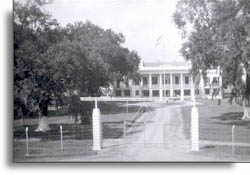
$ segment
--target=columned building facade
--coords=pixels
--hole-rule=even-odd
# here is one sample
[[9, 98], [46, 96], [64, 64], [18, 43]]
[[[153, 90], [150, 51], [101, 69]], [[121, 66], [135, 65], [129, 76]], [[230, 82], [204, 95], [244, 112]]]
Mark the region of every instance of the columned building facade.
[[[192, 89], [193, 83], [192, 77], [190, 73], [191, 67], [188, 62], [141, 62], [139, 68], [139, 72], [141, 76], [141, 80], [137, 82], [133, 81], [129, 81], [126, 85], [123, 81], [117, 81], [113, 83], [113, 96], [120, 97], [131, 97], [160, 98], [164, 99], [167, 98], [179, 98], [181, 101], [187, 98], [191, 98]], [[196, 98], [197, 97], [211, 98], [216, 89], [220, 88], [222, 84], [222, 79], [216, 70], [209, 70], [205, 79], [201, 78], [198, 84], [194, 85]], [[218, 95], [217, 93], [216, 98], [222, 98]]]

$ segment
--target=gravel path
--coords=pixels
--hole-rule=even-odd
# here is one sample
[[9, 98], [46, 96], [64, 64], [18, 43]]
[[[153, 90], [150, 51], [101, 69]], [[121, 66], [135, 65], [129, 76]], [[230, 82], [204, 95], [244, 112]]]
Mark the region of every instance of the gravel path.
[[[123, 155], [125, 159], [131, 160], [142, 161], [153, 161], [176, 160], [185, 160], [185, 158], [181, 156], [184, 152], [190, 152], [189, 149], [190, 145], [189, 140], [185, 138], [184, 129], [183, 125], [184, 125], [180, 108], [176, 108], [174, 105], [170, 107], [158, 108], [153, 112], [145, 117], [143, 116], [139, 119], [142, 121], [146, 118], [146, 123], [144, 131], [140, 133], [140, 137], [134, 138], [134, 142], [133, 146], [127, 147]], [[134, 135], [131, 135], [129, 139], [133, 139]]]

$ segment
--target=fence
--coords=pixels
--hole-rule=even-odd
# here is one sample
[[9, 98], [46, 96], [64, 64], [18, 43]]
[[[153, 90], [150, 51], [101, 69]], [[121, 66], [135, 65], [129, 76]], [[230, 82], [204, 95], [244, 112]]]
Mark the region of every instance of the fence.
[[214, 123], [213, 125], [211, 124], [206, 125], [204, 124], [200, 124], [200, 133], [199, 131], [200, 139], [200, 146], [202, 150], [206, 150], [208, 151], [212, 149], [220, 155], [227, 154], [231, 154], [234, 156], [240, 155], [244, 155], [245, 154], [249, 156], [250, 152], [250, 140], [249, 133], [250, 135], [249, 128], [248, 130], [246, 125], [246, 127], [239, 125], [230, 124], [230, 123], [222, 125], [219, 123]]
[[[92, 125], [68, 124], [63, 125], [51, 125], [51, 130], [45, 133], [39, 132], [34, 132], [34, 126], [26, 127], [14, 131], [14, 155], [15, 161], [21, 161], [34, 158], [41, 158], [47, 159], [66, 156], [67, 157], [86, 156], [98, 153], [92, 150]], [[131, 122], [117, 123], [102, 123], [103, 137], [103, 148], [121, 147], [121, 149], [138, 147], [141, 148], [169, 149], [190, 150], [190, 125], [168, 125], [160, 123], [139, 122], [135, 123]], [[234, 155], [243, 154], [247, 151], [250, 151], [250, 143], [244, 143], [250, 135], [239, 127], [230, 125], [226, 125], [222, 128], [217, 128], [216, 124], [214, 125], [200, 125], [200, 146], [201, 150], [209, 150], [213, 149], [220, 154], [231, 153]]]
[[16, 161], [24, 158], [23, 156], [29, 157], [50, 158], [48, 157], [66, 156], [71, 155], [86, 154], [90, 151], [92, 143], [92, 133], [91, 135], [92, 130], [91, 126], [87, 125], [51, 125], [51, 130], [45, 133], [41, 132], [34, 132], [35, 128], [31, 126], [24, 129], [14, 131], [14, 141], [13, 145], [14, 151], [14, 157]]

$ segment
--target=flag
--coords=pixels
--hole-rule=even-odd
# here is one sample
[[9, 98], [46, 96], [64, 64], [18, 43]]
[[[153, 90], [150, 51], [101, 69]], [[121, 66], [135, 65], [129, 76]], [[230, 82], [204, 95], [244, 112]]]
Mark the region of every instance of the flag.
[[156, 48], [159, 44], [160, 45], [162, 37], [163, 37], [163, 34], [161, 34], [156, 40], [155, 46]]

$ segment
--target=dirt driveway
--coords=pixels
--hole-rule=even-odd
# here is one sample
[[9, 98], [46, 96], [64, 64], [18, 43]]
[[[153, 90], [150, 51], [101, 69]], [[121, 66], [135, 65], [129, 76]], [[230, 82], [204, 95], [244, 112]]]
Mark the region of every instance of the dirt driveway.
[[147, 114], [147, 113], [142, 116], [138, 122], [143, 122], [144, 119], [146, 123], [144, 130], [141, 132], [139, 137], [137, 137], [133, 140], [133, 137], [135, 137], [135, 134], [130, 136], [131, 138], [134, 142], [126, 147], [124, 150], [123, 156], [126, 160], [141, 161], [164, 161], [168, 160], [171, 161], [184, 160], [188, 159], [182, 156], [185, 151], [186, 153], [190, 152], [190, 147], [189, 138], [186, 137], [184, 126], [185, 124], [182, 117], [181, 110], [177, 105], [174, 106], [169, 106], [158, 108], [154, 111]]
[[95, 156], [80, 158], [75, 158], [68, 161], [205, 161], [210, 160], [206, 157], [203, 157], [194, 155], [190, 150], [190, 140], [187, 134], [186, 135], [185, 125], [181, 111], [180, 106], [187, 105], [191, 104], [183, 103], [172, 105], [162, 107], [162, 105], [154, 102], [151, 106], [156, 106], [155, 110], [148, 113], [143, 114], [140, 118], [136, 120], [136, 123], [147, 123], [144, 125], [140, 125], [133, 127], [128, 128], [127, 133], [127, 139], [125, 145], [123, 139], [117, 140], [104, 140], [104, 149], [98, 152], [99, 153]]

